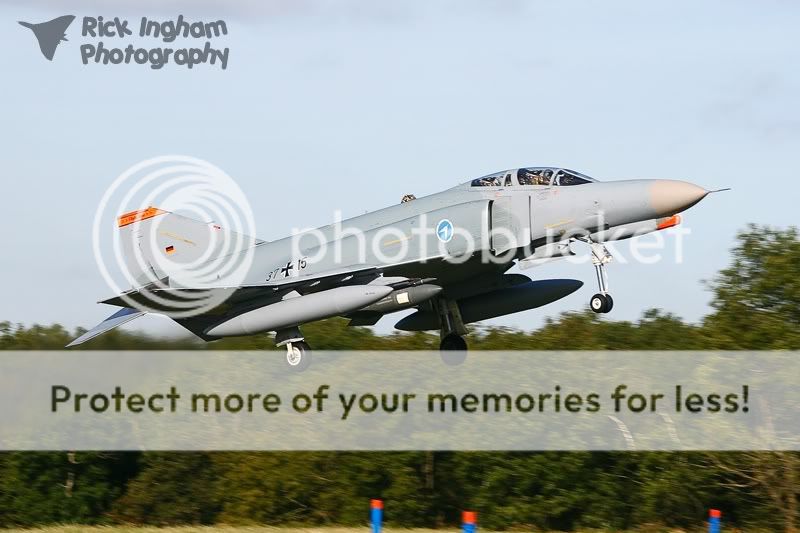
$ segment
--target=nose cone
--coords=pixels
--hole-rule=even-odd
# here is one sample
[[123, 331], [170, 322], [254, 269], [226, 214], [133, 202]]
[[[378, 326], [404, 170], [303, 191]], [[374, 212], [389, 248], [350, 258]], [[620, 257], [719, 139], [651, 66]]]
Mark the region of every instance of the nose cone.
[[655, 180], [650, 187], [650, 202], [651, 206], [658, 216], [667, 216], [675, 214], [685, 210], [694, 205], [704, 198], [710, 192], [700, 187], [688, 182], [673, 180]]

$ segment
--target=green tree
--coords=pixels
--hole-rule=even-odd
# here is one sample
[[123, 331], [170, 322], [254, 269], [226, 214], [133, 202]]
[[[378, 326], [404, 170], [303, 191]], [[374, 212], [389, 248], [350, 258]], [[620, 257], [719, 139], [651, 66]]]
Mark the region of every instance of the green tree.
[[136, 471], [136, 454], [108, 453], [25, 452], [0, 454], [0, 525], [34, 525], [61, 522], [96, 523], [104, 520], [105, 514], [124, 489], [127, 483]]
[[163, 525], [190, 524], [209, 524], [213, 522], [218, 512], [218, 504], [219, 496], [216, 491], [216, 471], [209, 454], [203, 453], [172, 453], [152, 452], [141, 455], [138, 475], [127, 487], [126, 491], [114, 504], [111, 515], [116, 521]]
[[[794, 531], [799, 521], [800, 453], [615, 453], [397, 452], [165, 453], [61, 453], [0, 453], [0, 525], [30, 525], [60, 522], [91, 523], [118, 521], [157, 524], [260, 523], [273, 524], [365, 524], [370, 497], [386, 499], [386, 520], [396, 526], [441, 526], [458, 524], [460, 510], [470, 507], [480, 512], [482, 525], [492, 528], [526, 527], [572, 530], [579, 528], [623, 529], [649, 524], [689, 528], [701, 522], [710, 506], [725, 509], [727, 523], [755, 529]], [[496, 327], [474, 327], [469, 342], [473, 349], [663, 350], [668, 349], [800, 349], [800, 241], [797, 230], [749, 226], [739, 235], [731, 256], [731, 265], [709, 282], [713, 311], [698, 325], [684, 323], [680, 318], [660, 310], [647, 310], [637, 321], [614, 321], [585, 310], [561, 314], [532, 332]], [[317, 349], [437, 349], [438, 335], [426, 333], [378, 335], [368, 328], [349, 328], [346, 319], [337, 318], [309, 325], [303, 331]], [[133, 332], [115, 331], [87, 343], [81, 349], [274, 349], [270, 335], [226, 339], [206, 344], [190, 338], [160, 339]], [[73, 336], [59, 325], [26, 327], [0, 321], [0, 349], [61, 349]], [[783, 386], [795, 386], [796, 376], [785, 376]]]
[[704, 327], [710, 347], [726, 349], [800, 349], [800, 237], [796, 228], [782, 230], [763, 226], [751, 225], [738, 235], [737, 244], [733, 249], [731, 265], [720, 273], [708, 284], [714, 296], [711, 305], [715, 311], [704, 320]]

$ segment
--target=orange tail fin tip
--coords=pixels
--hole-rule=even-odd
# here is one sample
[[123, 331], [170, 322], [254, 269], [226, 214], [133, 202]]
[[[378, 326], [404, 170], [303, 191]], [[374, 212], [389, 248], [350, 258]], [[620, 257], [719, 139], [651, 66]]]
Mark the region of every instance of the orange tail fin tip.
[[167, 213], [168, 212], [154, 207], [149, 207], [145, 209], [129, 212], [118, 217], [118, 227], [123, 227], [133, 223]]

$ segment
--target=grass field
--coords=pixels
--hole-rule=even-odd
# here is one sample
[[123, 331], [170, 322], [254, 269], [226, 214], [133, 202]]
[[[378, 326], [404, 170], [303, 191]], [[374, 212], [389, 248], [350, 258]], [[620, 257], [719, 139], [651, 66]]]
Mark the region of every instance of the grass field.
[[[370, 533], [370, 527], [311, 527], [307, 528], [269, 527], [229, 527], [225, 526], [205, 527], [174, 527], [166, 528], [123, 526], [96, 527], [74, 526], [58, 526], [54, 527], [27, 529], [0, 529], [1, 533]], [[384, 533], [442, 533], [450, 531], [461, 531], [457, 528], [436, 530], [430, 529], [403, 529], [383, 528]], [[706, 529], [698, 529], [690, 532], [685, 530], [654, 527], [639, 529], [632, 533], [698, 533]], [[587, 530], [581, 533], [605, 533], [600, 530]], [[617, 530], [613, 533], [626, 533]], [[478, 529], [481, 533], [488, 530]], [[731, 532], [736, 530], [727, 530]]]
[[[360, 528], [344, 527], [295, 528], [273, 527], [226, 527], [222, 526], [214, 527], [172, 527], [166, 528], [123, 526], [96, 527], [74, 526], [59, 526], [54, 527], [27, 529], [0, 529], [4, 533], [368, 533], [372, 530], [367, 527]], [[382, 528], [385, 533], [442, 533], [449, 530], [413, 529], [400, 529]]]

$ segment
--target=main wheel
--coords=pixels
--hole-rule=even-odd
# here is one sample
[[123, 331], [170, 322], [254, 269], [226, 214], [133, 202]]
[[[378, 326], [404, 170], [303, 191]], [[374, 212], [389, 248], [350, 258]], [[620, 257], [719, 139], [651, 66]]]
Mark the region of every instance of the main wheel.
[[609, 301], [608, 296], [601, 293], [598, 293], [591, 297], [590, 303], [590, 307], [593, 312], [598, 313], [606, 313], [609, 306]]
[[465, 340], [460, 336], [456, 334], [447, 334], [441, 341], [440, 346], [440, 350], [445, 351], [463, 351], [467, 350], [467, 344]]
[[613, 308], [614, 301], [610, 294], [605, 294], [606, 300], [606, 306], [604, 311], [602, 312], [606, 313], [609, 313]]
[[311, 350], [309, 345], [303, 341], [289, 343], [291, 344], [291, 348], [287, 349], [286, 358], [285, 360], [288, 367], [293, 371], [301, 372], [308, 368], [311, 363]]
[[449, 366], [456, 366], [462, 364], [466, 358], [467, 344], [463, 337], [456, 334], [448, 334], [441, 340], [440, 347], [442, 361]]

